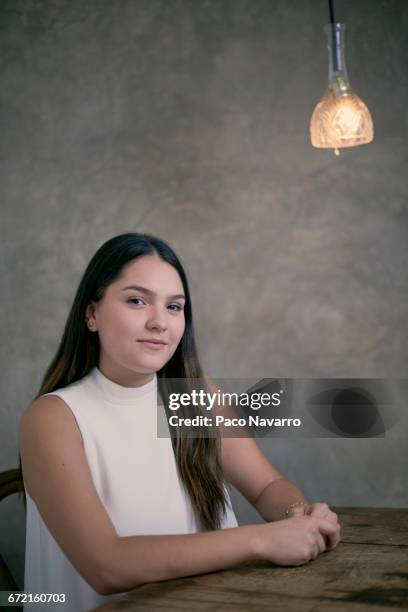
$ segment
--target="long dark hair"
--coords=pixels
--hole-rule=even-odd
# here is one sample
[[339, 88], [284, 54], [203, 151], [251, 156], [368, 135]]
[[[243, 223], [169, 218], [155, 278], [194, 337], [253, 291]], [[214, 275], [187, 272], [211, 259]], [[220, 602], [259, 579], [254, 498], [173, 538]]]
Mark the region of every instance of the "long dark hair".
[[[194, 335], [191, 299], [185, 272], [175, 252], [162, 240], [151, 235], [138, 233], [127, 233], [112, 238], [103, 244], [94, 255], [88, 265], [80, 283], [70, 311], [59, 347], [44, 376], [37, 398], [44, 394], [66, 386], [86, 376], [94, 366], [98, 366], [100, 349], [98, 334], [90, 332], [85, 322], [86, 310], [90, 302], [101, 300], [107, 287], [118, 278], [127, 264], [142, 256], [156, 255], [176, 269], [182, 282], [186, 299], [184, 308], [185, 328], [182, 338], [172, 357], [157, 374], [159, 389], [167, 389], [162, 395], [168, 416], [168, 389], [166, 385], [161, 388], [161, 382], [168, 378], [191, 380], [204, 378], [198, 357]], [[220, 435], [204, 435], [194, 438], [188, 436], [185, 428], [177, 427], [177, 436], [172, 436], [172, 442], [179, 474], [190, 499], [194, 513], [202, 529], [209, 530], [219, 529], [228, 503], [220, 458]]]

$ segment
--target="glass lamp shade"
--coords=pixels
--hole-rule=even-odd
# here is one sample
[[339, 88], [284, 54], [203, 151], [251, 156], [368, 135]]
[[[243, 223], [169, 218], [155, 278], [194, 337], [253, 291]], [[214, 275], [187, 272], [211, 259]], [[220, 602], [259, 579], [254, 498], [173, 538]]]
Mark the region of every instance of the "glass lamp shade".
[[311, 141], [313, 146], [321, 148], [337, 148], [354, 146], [371, 142], [373, 138], [373, 123], [369, 110], [362, 100], [354, 93], [350, 92], [342, 96], [336, 96], [329, 85], [328, 89], [322, 99], [317, 105], [313, 112], [310, 125]]
[[329, 61], [329, 81], [327, 89], [321, 100], [316, 106], [311, 117], [310, 132], [312, 145], [319, 148], [333, 148], [338, 155], [338, 148], [354, 146], [371, 142], [373, 138], [373, 122], [368, 108], [356, 93], [352, 91], [348, 78], [344, 58], [344, 24], [335, 23], [324, 27], [328, 37]]

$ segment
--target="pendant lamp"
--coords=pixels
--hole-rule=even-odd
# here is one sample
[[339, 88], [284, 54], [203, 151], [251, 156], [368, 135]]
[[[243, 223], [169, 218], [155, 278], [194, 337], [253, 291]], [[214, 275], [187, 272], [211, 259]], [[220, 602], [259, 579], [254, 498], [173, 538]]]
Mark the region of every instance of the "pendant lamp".
[[333, 148], [335, 154], [339, 156], [339, 149], [343, 147], [350, 147], [368, 143], [373, 140], [373, 122], [368, 108], [357, 94], [352, 91], [348, 77], [345, 60], [344, 47], [345, 24], [335, 22], [334, 11], [334, 0], [329, 0], [330, 23], [324, 27], [327, 38], [329, 55], [329, 63], [328, 86], [322, 98], [313, 111], [310, 123], [310, 132], [312, 146], [320, 148]]

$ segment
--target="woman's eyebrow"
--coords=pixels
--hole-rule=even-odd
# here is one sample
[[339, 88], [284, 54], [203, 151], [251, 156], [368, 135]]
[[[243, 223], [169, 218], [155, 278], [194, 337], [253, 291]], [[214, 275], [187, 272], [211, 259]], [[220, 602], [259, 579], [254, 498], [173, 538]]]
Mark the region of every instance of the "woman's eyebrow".
[[[128, 286], [121, 289], [121, 291], [132, 290], [138, 291], [144, 293], [148, 295], [155, 296], [155, 292], [152, 291], [144, 287], [135, 285], [131, 285], [133, 286]], [[171, 299], [186, 299], [184, 294], [175, 294], [167, 296]]]

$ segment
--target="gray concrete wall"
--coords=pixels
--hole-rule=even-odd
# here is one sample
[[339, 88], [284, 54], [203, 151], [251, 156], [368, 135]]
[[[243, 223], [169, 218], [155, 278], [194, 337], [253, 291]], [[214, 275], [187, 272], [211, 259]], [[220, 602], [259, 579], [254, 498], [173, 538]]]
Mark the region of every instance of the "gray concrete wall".
[[[311, 148], [308, 131], [311, 112], [325, 89], [328, 59], [322, 27], [327, 21], [327, 6], [324, 0], [86, 0], [2, 0], [0, 11], [1, 276], [2, 280], [0, 470], [17, 466], [17, 431], [20, 415], [38, 389], [39, 381], [56, 348], [73, 295], [88, 259], [105, 239], [126, 231], [147, 231], [158, 235], [171, 243], [184, 261], [190, 278], [202, 361], [208, 374], [221, 377], [406, 377], [408, 352], [407, 205], [407, 49], [408, 13], [406, 0], [337, 0], [337, 18], [347, 24], [346, 53], [351, 84], [369, 106], [375, 123], [375, 142], [343, 151], [337, 159], [330, 151]], [[407, 436], [400, 426], [384, 439], [261, 440], [260, 445], [276, 465], [313, 500], [342, 505], [404, 506], [408, 503], [406, 471]], [[21, 582], [25, 517], [11, 498], [2, 503], [0, 550]], [[235, 508], [241, 523], [258, 520], [254, 510], [234, 491]]]

